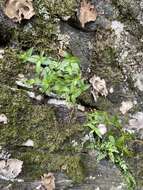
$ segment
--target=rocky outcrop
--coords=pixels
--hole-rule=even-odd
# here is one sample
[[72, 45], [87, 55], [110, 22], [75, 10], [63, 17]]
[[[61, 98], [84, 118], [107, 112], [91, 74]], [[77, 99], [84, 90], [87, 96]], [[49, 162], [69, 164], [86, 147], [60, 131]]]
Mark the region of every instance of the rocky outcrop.
[[[104, 11], [105, 15], [98, 15], [98, 19], [94, 22], [85, 24], [85, 29], [81, 29], [81, 26], [76, 27], [79, 23], [75, 18], [75, 9], [80, 6], [78, 1], [59, 0], [55, 1], [41, 0], [43, 1], [34, 1], [34, 7], [37, 14], [32, 19], [16, 25], [4, 15], [2, 10], [0, 10], [0, 29], [1, 46], [5, 46], [5, 55], [0, 61], [0, 108], [1, 113], [6, 115], [8, 122], [7, 124], [0, 124], [0, 146], [10, 152], [13, 157], [24, 161], [24, 168], [22, 178], [31, 180], [32, 182], [16, 183], [9, 188], [14, 189], [22, 189], [27, 188], [31, 189], [37, 187], [38, 183], [33, 181], [41, 176], [44, 172], [53, 171], [55, 175], [58, 188], [75, 190], [88, 189], [125, 189], [120, 171], [106, 160], [96, 166], [96, 153], [89, 152], [82, 146], [84, 141], [86, 132], [82, 125], [85, 120], [85, 114], [65, 107], [49, 106], [46, 99], [41, 102], [36, 101], [29, 98], [26, 91], [18, 88], [15, 82], [19, 74], [24, 74], [27, 78], [32, 74], [33, 68], [20, 62], [17, 55], [21, 51], [33, 47], [36, 52], [45, 51], [46, 54], [56, 57], [59, 48], [67, 49], [81, 60], [81, 66], [84, 76], [88, 80], [94, 75], [98, 76], [106, 81], [108, 92], [108, 97], [99, 96], [95, 103], [90, 90], [77, 100], [88, 108], [94, 108], [119, 115], [122, 120], [134, 113], [143, 111], [142, 96], [143, 89], [142, 78], [143, 67], [142, 64], [143, 59], [142, 51], [143, 33], [142, 14], [143, 10], [142, 5], [142, 1], [127, 1], [102, 1], [93, 0], [92, 3], [97, 6], [99, 13]], [[137, 140], [133, 146], [137, 152], [133, 160], [131, 159], [132, 170], [135, 175], [139, 183], [137, 188], [142, 189], [142, 183], [142, 140]], [[120, 111], [120, 107], [123, 101], [131, 101], [134, 107], [124, 116]], [[34, 147], [29, 147], [23, 146], [28, 140], [32, 140]], [[7, 182], [2, 182], [0, 188], [4, 188]]]

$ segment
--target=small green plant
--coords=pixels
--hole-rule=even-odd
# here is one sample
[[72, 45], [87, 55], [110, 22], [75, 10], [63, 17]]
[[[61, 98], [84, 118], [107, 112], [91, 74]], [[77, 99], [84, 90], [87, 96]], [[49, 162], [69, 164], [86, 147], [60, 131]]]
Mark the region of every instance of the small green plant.
[[79, 59], [67, 53], [64, 54], [64, 58], [61, 60], [56, 60], [50, 57], [46, 57], [43, 52], [39, 55], [33, 55], [33, 49], [30, 49], [30, 50], [26, 52], [19, 55], [19, 58], [25, 63], [29, 62], [35, 64], [35, 69], [36, 71], [35, 78], [28, 80], [29, 83], [34, 86], [38, 87], [42, 93], [47, 93], [45, 94], [50, 95], [51, 93], [56, 95], [60, 98], [67, 100], [68, 102], [75, 103], [77, 98], [78, 97], [79, 97], [81, 93], [88, 89], [89, 86], [87, 85], [82, 77], [82, 74], [80, 69], [80, 65]]
[[[105, 112], [93, 112], [88, 115], [87, 123], [84, 125], [90, 129], [94, 136], [94, 141], [90, 142], [90, 143], [89, 147], [97, 150], [98, 154], [97, 158], [97, 162], [98, 162], [103, 159], [106, 158], [110, 159], [112, 162], [118, 166], [122, 173], [129, 190], [133, 190], [136, 184], [135, 180], [130, 171], [128, 166], [125, 161], [124, 158], [132, 155], [132, 153], [128, 148], [128, 143], [133, 137], [132, 135], [127, 132], [124, 131], [119, 120], [116, 116], [110, 116]], [[100, 127], [100, 124], [104, 124], [105, 127], [106, 125], [107, 130], [105, 134], [103, 135]]]

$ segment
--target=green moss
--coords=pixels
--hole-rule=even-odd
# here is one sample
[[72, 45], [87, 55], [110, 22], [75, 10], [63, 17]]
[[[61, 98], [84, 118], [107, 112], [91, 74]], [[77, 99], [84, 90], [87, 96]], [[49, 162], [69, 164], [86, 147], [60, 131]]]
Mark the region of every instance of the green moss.
[[17, 75], [22, 72], [23, 73], [25, 72], [24, 68], [24, 64], [20, 63], [17, 57], [17, 52], [15, 50], [9, 49], [5, 49], [5, 54], [3, 59], [0, 59], [0, 79], [1, 83], [5, 84], [9, 84], [10, 85], [14, 84], [16, 79]]
[[107, 63], [106, 64], [110, 65], [114, 65], [116, 62], [116, 50], [114, 48], [110, 47], [104, 47], [106, 48], [102, 51], [101, 52], [101, 56], [103, 61]]
[[84, 178], [84, 169], [81, 163], [80, 158], [81, 157], [76, 157], [72, 156], [74, 157], [68, 157], [66, 158], [67, 166], [67, 173], [73, 180], [73, 181], [77, 182], [81, 182]]
[[[122, 74], [117, 62], [117, 53], [115, 48], [114, 47], [114, 39], [112, 33], [112, 31], [103, 30], [99, 30], [96, 34], [96, 37], [94, 49], [92, 56], [92, 62], [91, 69], [92, 73], [105, 79], [110, 85], [110, 82], [113, 86], [118, 83], [118, 84], [123, 80], [122, 78]], [[102, 39], [101, 37], [102, 35]]]
[[[4, 40], [8, 40], [10, 33], [11, 43], [16, 47], [20, 49], [27, 49], [33, 47], [38, 51], [44, 51], [47, 53], [57, 54], [59, 45], [58, 38], [59, 29], [60, 21], [59, 17], [60, 18], [64, 16], [72, 16], [77, 6], [77, 1], [75, 0], [67, 1], [69, 0], [59, 0], [55, 1], [45, 0], [39, 0], [33, 2], [36, 13], [34, 17], [28, 21], [24, 21], [13, 30], [13, 28], [9, 26], [10, 27], [4, 27], [4, 25], [2, 22], [2, 28], [6, 28], [6, 32], [0, 31], [0, 37], [2, 34], [2, 36]], [[9, 28], [11, 30], [12, 28], [12, 32], [9, 32]], [[7, 33], [6, 38], [4, 38], [5, 34], [6, 33]]]
[[82, 93], [80, 97], [78, 99], [81, 104], [86, 106], [89, 107], [94, 108], [95, 107], [96, 108], [97, 107], [92, 94], [91, 93], [91, 89], [88, 89], [86, 92]]
[[15, 157], [19, 159], [24, 161], [23, 175], [28, 179], [34, 179], [38, 178], [46, 172], [55, 172], [60, 171], [65, 173], [75, 182], [81, 182], [84, 178], [84, 169], [80, 156], [74, 155], [76, 156], [73, 156], [69, 154], [64, 155], [63, 153], [57, 154], [51, 154], [44, 152], [39, 152], [34, 150], [28, 149], [30, 150], [23, 150], [23, 153], [22, 151], [16, 152], [12, 155]]
[[[69, 145], [72, 147], [72, 144], [70, 145], [71, 139], [76, 133], [76, 137], [84, 128], [77, 123], [73, 122], [64, 124], [61, 121], [60, 124], [56, 115], [56, 111], [53, 107], [45, 105], [33, 105], [30, 100], [27, 96], [24, 91], [20, 90], [12, 89], [3, 84], [0, 88], [0, 100], [1, 110], [0, 114], [2, 113], [6, 115], [8, 119], [8, 124], [0, 124], [0, 145], [9, 149], [13, 157], [23, 160], [25, 169], [23, 169], [24, 173], [24, 176], [32, 177], [33, 178], [40, 177], [44, 172], [53, 171], [60, 171], [63, 165], [66, 169], [64, 170], [71, 179], [79, 183], [84, 177], [83, 167], [80, 160], [80, 156], [72, 156], [71, 151], [77, 152], [73, 148], [69, 150]], [[25, 148], [21, 145], [29, 139], [34, 140], [34, 148]]]
[[0, 87], [1, 92], [0, 97], [1, 113], [3, 113], [7, 116], [8, 120], [8, 125], [2, 125], [0, 129], [0, 145], [20, 145], [29, 139], [33, 140], [35, 144], [35, 148], [47, 149], [51, 152], [56, 151], [54, 150], [62, 149], [62, 146], [67, 139], [75, 134], [83, 130], [79, 124], [73, 123], [65, 124], [59, 123], [55, 115], [56, 115], [54, 108], [46, 105], [32, 105], [29, 99], [24, 92], [18, 90], [14, 91], [6, 87]]
[[52, 1], [52, 2], [48, 0], [39, 0], [34, 2], [34, 6], [36, 11], [36, 15], [33, 19], [26, 24], [19, 27], [18, 28], [15, 32], [14, 39], [17, 43], [19, 47], [23, 49], [27, 49], [32, 47], [36, 50], [40, 51], [44, 51], [47, 53], [54, 53], [58, 51], [59, 44], [58, 40], [59, 26], [60, 20], [56, 18], [58, 17], [67, 16], [71, 16], [73, 13], [77, 4], [76, 0], [66, 1], [68, 0], [62, 0]]
[[19, 28], [15, 33], [15, 37], [14, 35], [15, 40], [20, 48], [25, 49], [23, 50], [28, 49], [32, 47], [34, 47], [34, 49], [40, 52], [41, 51], [43, 51], [47, 53], [54, 52], [58, 51], [57, 50], [57, 33], [58, 35], [57, 28], [57, 23], [54, 23], [54, 21], [48, 20], [47, 22], [43, 20], [39, 17], [35, 19], [34, 19], [32, 23], [28, 25], [28, 24], [23, 27]]
[[58, 0], [54, 1], [48, 0], [38, 0], [35, 4], [37, 5], [35, 6], [39, 8], [39, 12], [43, 13], [43, 10], [48, 10], [49, 14], [52, 16], [61, 16], [59, 17], [66, 16], [71, 16], [75, 11], [76, 6], [77, 8], [77, 0]]
[[112, 104], [107, 98], [103, 97], [98, 97], [96, 105], [98, 110], [107, 111], [111, 110], [111, 109], [113, 105]]
[[[120, 17], [118, 18], [125, 20], [125, 19], [128, 20], [132, 21], [130, 20], [135, 20], [136, 15], [137, 17], [136, 6], [137, 6], [136, 1], [124, 0], [125, 1], [121, 0], [117, 1], [116, 0], [112, 0], [113, 5], [117, 8], [118, 8], [118, 9], [120, 13]], [[134, 11], [133, 9], [134, 7]]]

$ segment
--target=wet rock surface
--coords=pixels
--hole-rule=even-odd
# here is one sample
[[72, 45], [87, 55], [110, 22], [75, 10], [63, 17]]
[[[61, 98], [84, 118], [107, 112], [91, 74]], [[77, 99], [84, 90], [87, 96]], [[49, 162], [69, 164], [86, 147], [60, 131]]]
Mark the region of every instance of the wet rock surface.
[[[79, 22], [74, 20], [75, 24], [71, 24], [70, 18], [75, 19], [75, 9], [79, 7], [79, 2], [74, 0], [67, 4], [67, 1], [53, 1], [53, 2], [46, 0], [34, 2], [34, 6], [36, 11], [36, 16], [29, 21], [24, 22], [16, 28], [14, 33], [12, 32], [15, 27], [13, 23], [3, 15], [3, 13], [0, 9], [0, 31], [1, 47], [5, 46], [5, 54], [3, 60], [0, 59], [0, 111], [7, 116], [8, 120], [7, 124], [0, 124], [0, 146], [11, 154], [11, 156], [24, 161], [24, 168], [23, 173], [18, 177], [24, 179], [24, 183], [0, 181], [0, 189], [5, 190], [33, 190], [39, 185], [40, 177], [44, 172], [53, 171], [56, 178], [56, 189], [83, 190], [90, 189], [103, 190], [126, 189], [119, 169], [106, 160], [97, 165], [96, 162], [96, 155], [85, 151], [82, 145], [86, 132], [82, 125], [86, 119], [84, 113], [64, 107], [47, 105], [43, 102], [32, 101], [24, 90], [18, 89], [15, 83], [19, 73], [23, 73], [28, 77], [33, 68], [20, 63], [17, 57], [17, 52], [33, 47], [37, 52], [43, 50], [50, 55], [56, 56], [60, 48], [67, 49], [80, 58], [83, 74], [88, 81], [94, 74], [105, 79], [109, 93], [106, 98], [101, 96], [95, 102], [90, 91], [82, 95], [78, 101], [87, 108], [93, 107], [97, 109], [120, 115], [124, 121], [124, 117], [131, 119], [139, 112], [143, 112], [143, 55], [142, 51], [143, 45], [143, 4], [142, 0], [137, 1], [133, 0], [118, 1], [102, 0], [101, 1], [95, 0], [92, 1], [99, 13], [98, 19], [94, 22], [86, 24], [85, 29], [79, 28]], [[141, 129], [133, 127], [133, 131], [137, 134], [138, 139], [133, 146], [136, 151], [136, 155], [133, 159], [129, 160], [131, 168], [137, 179], [137, 190], [141, 190], [143, 185], [143, 167], [142, 169], [143, 157], [142, 153], [143, 147], [143, 142], [142, 123], [139, 123]], [[129, 101], [133, 102], [133, 107], [125, 116], [120, 112], [120, 108], [123, 101]], [[30, 139], [34, 142], [34, 147], [25, 147], [21, 145]], [[135, 121], [138, 124], [142, 119]]]

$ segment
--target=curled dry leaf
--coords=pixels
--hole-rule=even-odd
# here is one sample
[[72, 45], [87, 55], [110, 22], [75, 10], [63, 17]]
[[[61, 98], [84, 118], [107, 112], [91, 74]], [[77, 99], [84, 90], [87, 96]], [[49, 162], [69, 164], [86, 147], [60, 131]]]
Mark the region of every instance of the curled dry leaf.
[[126, 114], [133, 106], [133, 103], [131, 101], [127, 101], [125, 102], [124, 100], [121, 104], [120, 110], [122, 114]]
[[6, 160], [1, 160], [0, 163], [0, 178], [8, 180], [11, 180], [17, 177], [21, 171], [22, 169], [23, 161], [21, 161], [17, 159], [10, 159]]
[[81, 24], [81, 25], [84, 29], [85, 24], [91, 21], [95, 21], [97, 17], [97, 12], [94, 5], [91, 5], [91, 3], [86, 1], [87, 0], [83, 0], [81, 3], [79, 13], [79, 20]]
[[95, 101], [97, 101], [97, 98], [99, 94], [106, 97], [108, 94], [108, 90], [107, 89], [105, 80], [100, 78], [101, 77], [98, 77], [94, 75], [90, 80], [90, 82], [92, 86], [93, 90], [92, 89], [92, 94], [94, 98]]
[[47, 173], [49, 174], [45, 174], [41, 177], [42, 181], [42, 185], [44, 186], [45, 190], [54, 190], [55, 188], [55, 178], [53, 174], [54, 173]]
[[8, 122], [8, 120], [5, 114], [0, 114], [0, 123], [7, 124]]
[[35, 15], [34, 9], [32, 4], [32, 0], [7, 0], [5, 5], [5, 9], [4, 11], [7, 16], [11, 19], [12, 19], [16, 22], [21, 22], [22, 19], [29, 19], [33, 16]]

